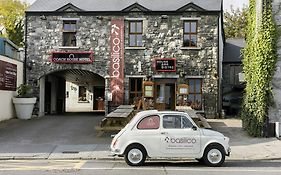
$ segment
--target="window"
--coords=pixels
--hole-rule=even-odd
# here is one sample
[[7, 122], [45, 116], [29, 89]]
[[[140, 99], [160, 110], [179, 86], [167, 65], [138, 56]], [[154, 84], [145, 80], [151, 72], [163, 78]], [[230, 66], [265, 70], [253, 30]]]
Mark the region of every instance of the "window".
[[79, 86], [79, 94], [78, 101], [83, 102], [88, 101], [87, 98], [87, 92], [86, 94], [87, 91], [85, 86]]
[[63, 46], [76, 46], [76, 21], [64, 21], [63, 24]]
[[240, 84], [239, 79], [239, 73], [243, 72], [242, 71], [242, 66], [240, 65], [230, 65], [230, 76], [229, 83], [232, 85], [238, 85]]
[[184, 25], [183, 29], [184, 27], [183, 40], [183, 47], [197, 47], [197, 26], [198, 22], [196, 21], [184, 21]]
[[131, 78], [129, 82], [130, 93], [129, 100], [130, 104], [133, 104], [137, 102], [142, 96], [142, 80], [144, 79], [140, 78]]
[[137, 128], [140, 129], [157, 129], [159, 128], [160, 120], [159, 116], [151, 116], [147, 117], [141, 120], [138, 125]]
[[163, 128], [167, 129], [184, 128], [191, 128], [193, 125], [187, 117], [178, 115], [165, 115], [163, 118]]
[[143, 26], [143, 22], [141, 21], [129, 21], [129, 46], [132, 47], [141, 47], [143, 43], [142, 42]]
[[188, 82], [189, 88], [188, 103], [191, 107], [191, 108], [199, 110], [203, 109], [202, 108], [202, 79], [189, 79]]

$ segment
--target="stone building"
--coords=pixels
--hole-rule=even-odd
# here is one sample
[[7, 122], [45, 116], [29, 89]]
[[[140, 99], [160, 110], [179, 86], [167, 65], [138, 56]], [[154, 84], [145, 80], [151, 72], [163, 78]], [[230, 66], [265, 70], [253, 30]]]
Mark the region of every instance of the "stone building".
[[[276, 124], [275, 128], [276, 135], [280, 137], [281, 133], [281, 106], [281, 57], [281, 45], [280, 34], [279, 37], [277, 45], [277, 53], [278, 57], [276, 65], [276, 69], [272, 82], [274, 103], [272, 107], [269, 110], [269, 130], [268, 132], [271, 137], [274, 133], [274, 124]], [[275, 20], [277, 27], [277, 31], [280, 31], [281, 23], [281, 4], [280, 0], [272, 0], [272, 4], [273, 12]]]
[[161, 110], [165, 109], [174, 110], [179, 106], [190, 106], [210, 117], [214, 117], [220, 113], [221, 107], [221, 78], [222, 70], [221, 66], [223, 47], [222, 16], [222, 0], [136, 0], [37, 0], [26, 12], [26, 55], [25, 63], [27, 67], [25, 76], [25, 80], [36, 88], [34, 92], [39, 99], [37, 106], [39, 115], [69, 111], [90, 111], [99, 110], [107, 112], [121, 104], [131, 104], [141, 97], [146, 101], [150, 101], [150, 107]]

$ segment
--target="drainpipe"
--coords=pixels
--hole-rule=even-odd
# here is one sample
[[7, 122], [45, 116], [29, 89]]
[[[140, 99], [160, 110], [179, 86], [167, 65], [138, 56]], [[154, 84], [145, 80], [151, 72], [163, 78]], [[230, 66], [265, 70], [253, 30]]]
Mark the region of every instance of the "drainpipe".
[[25, 12], [25, 37], [24, 41], [25, 39], [24, 43], [25, 47], [24, 59], [23, 74], [24, 74], [23, 77], [23, 83], [26, 84], [27, 80], [26, 74], [27, 60], [27, 45], [28, 47], [27, 40], [27, 12]]

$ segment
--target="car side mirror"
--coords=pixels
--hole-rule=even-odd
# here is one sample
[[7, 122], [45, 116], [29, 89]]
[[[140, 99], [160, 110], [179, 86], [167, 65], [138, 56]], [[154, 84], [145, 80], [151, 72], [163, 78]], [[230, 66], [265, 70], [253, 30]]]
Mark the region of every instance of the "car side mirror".
[[197, 127], [196, 126], [192, 126], [192, 128], [195, 132], [197, 129]]

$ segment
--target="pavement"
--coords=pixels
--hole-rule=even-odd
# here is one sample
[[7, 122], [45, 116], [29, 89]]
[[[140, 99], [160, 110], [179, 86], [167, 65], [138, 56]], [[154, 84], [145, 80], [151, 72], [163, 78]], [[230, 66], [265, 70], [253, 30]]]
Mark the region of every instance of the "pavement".
[[[110, 135], [115, 133], [104, 133], [101, 137], [97, 137], [97, 133], [94, 128], [102, 120], [103, 116], [102, 114], [83, 113], [74, 113], [74, 114], [59, 116], [47, 116], [40, 118], [34, 118], [30, 120], [23, 120], [13, 119], [6, 121], [0, 123], [0, 160], [7, 160], [14, 159], [18, 160], [35, 159], [61, 160], [70, 159], [82, 159], [86, 160], [95, 159], [109, 160], [122, 159], [117, 157], [112, 157], [109, 148], [111, 140]], [[232, 151], [231, 156], [226, 158], [226, 160], [281, 160], [281, 141], [276, 138], [253, 138], [247, 135], [243, 130], [241, 120], [237, 119], [208, 119], [208, 123], [212, 126], [212, 129], [221, 132], [230, 138], [230, 143]]]

